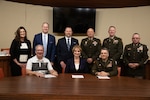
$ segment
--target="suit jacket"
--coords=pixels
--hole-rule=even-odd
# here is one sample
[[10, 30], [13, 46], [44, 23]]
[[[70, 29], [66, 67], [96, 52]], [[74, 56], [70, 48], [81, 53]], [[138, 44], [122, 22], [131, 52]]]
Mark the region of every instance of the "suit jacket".
[[72, 50], [73, 46], [79, 44], [77, 39], [73, 38], [71, 38], [71, 44], [69, 52], [67, 46], [67, 45], [65, 37], [64, 37], [60, 39], [59, 38], [57, 45], [57, 59], [59, 64], [61, 62], [59, 61], [64, 61], [66, 64], [67, 59], [74, 57], [73, 56]]
[[[48, 38], [47, 47], [47, 52], [45, 57], [47, 58], [52, 62], [54, 62], [56, 50], [55, 39], [56, 38], [52, 35], [48, 34]], [[36, 45], [41, 44], [39, 45], [43, 45], [42, 37], [42, 33], [38, 33], [40, 34], [36, 34], [34, 37], [33, 44], [33, 53], [35, 56], [35, 49]]]
[[74, 58], [70, 58], [72, 59], [68, 59], [67, 62], [65, 70], [65, 73], [89, 73], [89, 71], [86, 60], [82, 58], [80, 58], [80, 61], [79, 68], [77, 71], [75, 68]]

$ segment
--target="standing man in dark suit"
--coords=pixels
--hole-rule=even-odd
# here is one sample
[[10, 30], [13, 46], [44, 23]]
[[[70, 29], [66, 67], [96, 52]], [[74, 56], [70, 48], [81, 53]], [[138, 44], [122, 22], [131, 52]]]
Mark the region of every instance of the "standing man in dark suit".
[[43, 45], [44, 49], [44, 57], [48, 58], [50, 61], [52, 65], [54, 65], [55, 53], [56, 53], [55, 49], [56, 51], [55, 37], [52, 35], [48, 33], [49, 28], [49, 24], [46, 22], [45, 21], [42, 25], [42, 32], [37, 34], [34, 36], [33, 45], [33, 53], [35, 56], [35, 49], [36, 45], [41, 44], [39, 45]]
[[124, 52], [123, 59], [125, 63], [125, 66], [127, 70], [126, 71], [127, 76], [138, 78], [144, 78], [145, 74], [145, 70], [144, 63], [145, 65], [148, 59], [148, 49], [146, 45], [140, 43], [140, 35], [138, 33], [134, 33], [132, 37], [132, 43], [125, 46]]
[[74, 45], [75, 45], [79, 44], [77, 39], [73, 38], [72, 35], [73, 32], [71, 27], [66, 27], [64, 32], [65, 34], [66, 35], [62, 38], [58, 40], [57, 47], [57, 57], [58, 63], [61, 67], [63, 73], [65, 71], [66, 63], [68, 59], [73, 57], [72, 49]]
[[97, 59], [99, 56], [101, 48], [101, 43], [100, 39], [95, 38], [94, 35], [95, 33], [93, 28], [89, 28], [87, 31], [87, 38], [83, 39], [82, 39], [81, 43], [82, 53], [82, 57], [86, 59], [90, 70], [93, 65], [93, 61]]

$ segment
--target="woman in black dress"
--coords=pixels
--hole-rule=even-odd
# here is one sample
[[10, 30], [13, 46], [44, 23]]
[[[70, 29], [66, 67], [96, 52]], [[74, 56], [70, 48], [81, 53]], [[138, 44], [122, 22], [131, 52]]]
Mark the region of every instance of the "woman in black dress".
[[16, 34], [15, 39], [12, 41], [10, 49], [11, 61], [11, 72], [12, 76], [18, 76], [22, 75], [21, 70], [22, 67], [26, 67], [26, 63], [27, 61], [31, 56], [31, 43], [27, 38], [27, 32], [25, 28], [21, 26], [21, 27], [18, 28], [15, 34]]

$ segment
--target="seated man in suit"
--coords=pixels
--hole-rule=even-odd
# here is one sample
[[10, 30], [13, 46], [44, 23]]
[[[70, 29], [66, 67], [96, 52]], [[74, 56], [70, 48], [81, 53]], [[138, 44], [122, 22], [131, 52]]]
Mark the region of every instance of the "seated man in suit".
[[52, 35], [48, 33], [49, 28], [49, 24], [46, 22], [45, 21], [42, 25], [42, 32], [37, 34], [34, 36], [33, 45], [33, 55], [35, 55], [35, 49], [36, 45], [41, 44], [39, 45], [43, 45], [44, 49], [44, 57], [48, 58], [50, 61], [52, 65], [53, 66], [55, 58], [55, 53], [56, 53], [55, 49], [56, 51], [55, 37]]
[[66, 70], [64, 70], [66, 66], [66, 63], [68, 59], [73, 57], [72, 49], [74, 45], [75, 45], [79, 44], [77, 39], [73, 38], [72, 36], [73, 32], [71, 27], [66, 27], [64, 32], [65, 36], [62, 38], [58, 40], [57, 47], [57, 55], [58, 65], [61, 66], [62, 71], [59, 72], [63, 72]]
[[86, 59], [81, 58], [80, 55], [81, 57], [81, 52], [82, 50], [80, 46], [79, 45], [75, 45], [72, 50], [74, 56], [71, 58], [67, 60], [66, 68], [65, 69], [65, 73], [88, 73], [89, 71], [89, 69], [87, 65]]
[[45, 74], [49, 74], [49, 73], [53, 75], [58, 76], [58, 73], [54, 70], [53, 69], [53, 68], [50, 62], [47, 58], [43, 57], [44, 51], [44, 49], [42, 45], [38, 45], [35, 47], [35, 51], [36, 55], [31, 58], [27, 61], [26, 69], [26, 73], [30, 75], [34, 75], [40, 77], [44, 77]]
[[140, 35], [138, 33], [134, 33], [132, 37], [132, 43], [125, 46], [123, 58], [124, 64], [125, 62], [125, 67], [127, 76], [138, 78], [144, 78], [145, 74], [145, 68], [144, 63], [145, 65], [148, 59], [148, 49], [146, 45], [140, 43]]

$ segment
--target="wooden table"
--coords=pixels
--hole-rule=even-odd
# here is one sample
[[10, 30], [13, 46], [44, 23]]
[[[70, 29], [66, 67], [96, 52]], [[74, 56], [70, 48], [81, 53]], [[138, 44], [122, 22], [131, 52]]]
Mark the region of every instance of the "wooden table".
[[73, 79], [71, 78], [71, 74], [61, 74], [56, 78], [51, 78], [49, 79], [41, 78], [34, 76], [26, 76], [12, 77], [8, 77], [1, 79], [0, 80], [0, 100], [61, 100], [111, 100], [150, 100], [150, 80], [145, 80], [137, 79], [126, 77], [113, 77], [112, 76], [110, 80], [100, 80], [94, 76], [90, 74], [84, 74], [85, 79]]

